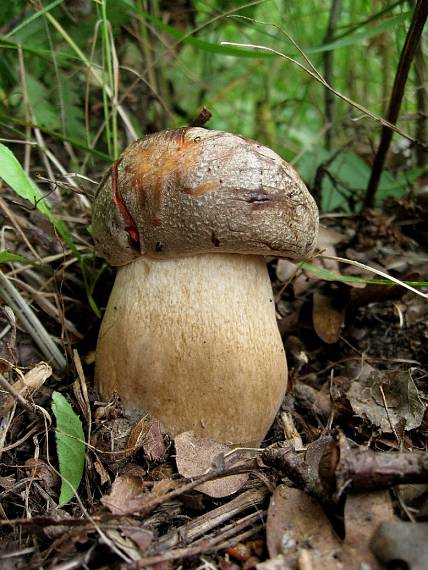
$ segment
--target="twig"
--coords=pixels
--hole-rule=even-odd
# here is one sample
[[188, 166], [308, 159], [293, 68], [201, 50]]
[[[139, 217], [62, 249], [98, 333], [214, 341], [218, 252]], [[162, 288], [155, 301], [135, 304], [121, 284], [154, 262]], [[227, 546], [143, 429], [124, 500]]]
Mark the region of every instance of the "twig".
[[[236, 523], [231, 523], [216, 536], [202, 539], [189, 547], [174, 549], [157, 556], [151, 556], [142, 558], [135, 563], [135, 568], [145, 568], [154, 564], [166, 561], [192, 557], [204, 553], [223, 548], [225, 541], [231, 537], [235, 537], [242, 529], [247, 527], [252, 524], [262, 516], [265, 515], [265, 511], [249, 514]], [[262, 524], [251, 529], [251, 534], [262, 528]]]
[[[235, 467], [227, 467], [223, 465], [217, 466], [209, 470], [204, 474], [196, 478], [189, 483], [183, 485], [178, 488], [171, 491], [160, 496], [156, 496], [147, 499], [143, 496], [140, 507], [137, 509], [140, 514], [146, 515], [150, 512], [164, 503], [170, 501], [208, 481], [215, 479], [248, 472], [252, 472], [256, 469], [260, 469], [260, 467], [255, 460], [251, 459], [244, 463], [241, 463]], [[124, 511], [123, 514], [132, 514], [136, 512], [135, 506], [131, 512]]]
[[14, 213], [10, 209], [7, 205], [3, 198], [0, 198], [0, 207], [8, 218], [9, 218], [11, 222], [35, 258], [38, 262], [42, 263], [42, 260], [37, 251], [33, 247], [29, 241], [25, 233], [21, 227]]
[[379, 390], [381, 394], [384, 406], [388, 421], [393, 432], [396, 438], [399, 445], [402, 443], [398, 435], [394, 425], [390, 414], [388, 405], [386, 399], [385, 393], [382, 385], [379, 385]]
[[335, 501], [339, 500], [345, 489], [359, 490], [387, 488], [398, 484], [427, 482], [428, 474], [428, 454], [420, 452], [378, 452], [364, 448], [352, 448], [344, 435], [339, 433], [336, 441], [332, 442], [326, 449], [321, 460], [319, 472], [323, 486]]
[[202, 127], [209, 121], [212, 116], [212, 113], [205, 107], [203, 107], [197, 117], [196, 117], [190, 122], [189, 127]]
[[19, 392], [10, 384], [2, 374], [0, 374], [0, 385], [3, 389], [14, 397], [16, 401], [20, 403], [29, 413], [34, 414], [35, 410]]
[[173, 530], [163, 537], [157, 542], [155, 551], [151, 554], [157, 554], [168, 549], [172, 548], [179, 543], [188, 543], [205, 534], [214, 528], [224, 523], [250, 507], [256, 508], [266, 497], [269, 493], [268, 487], [264, 486], [247, 490], [227, 503], [202, 515], [186, 524]]
[[[427, 0], [418, 0], [401, 54], [393, 86], [390, 97], [386, 118], [388, 123], [395, 124], [398, 118], [410, 67], [418, 45], [426, 21], [428, 16], [428, 4]], [[381, 138], [377, 152], [375, 156], [364, 202], [364, 206], [368, 208], [372, 207], [386, 158], [392, 138], [393, 132], [390, 127], [384, 125], [382, 129]]]
[[295, 451], [291, 446], [283, 448], [268, 448], [263, 452], [261, 457], [266, 466], [272, 467], [280, 471], [281, 475], [290, 479], [298, 487], [313, 495], [319, 495], [314, 486], [314, 482], [309, 475], [309, 467], [305, 460], [305, 453], [301, 451]]

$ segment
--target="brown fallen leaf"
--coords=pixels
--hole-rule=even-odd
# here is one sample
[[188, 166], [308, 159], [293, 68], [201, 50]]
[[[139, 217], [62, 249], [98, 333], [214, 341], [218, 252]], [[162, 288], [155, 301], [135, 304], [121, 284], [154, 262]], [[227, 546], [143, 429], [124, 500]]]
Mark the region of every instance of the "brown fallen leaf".
[[135, 454], [139, 449], [143, 448], [145, 454], [150, 461], [160, 461], [165, 457], [166, 449], [159, 421], [145, 414], [132, 428], [128, 436], [127, 447], [130, 455]]
[[328, 296], [319, 290], [315, 290], [313, 298], [313, 324], [316, 334], [326, 343], [331, 344], [335, 343], [339, 339], [346, 315], [347, 296], [341, 297], [339, 294], [341, 290], [337, 291], [335, 297], [331, 292]]
[[144, 494], [144, 490], [141, 478], [131, 476], [121, 475], [116, 478], [112, 485], [111, 491], [108, 495], [104, 495], [101, 499], [101, 503], [109, 509], [114, 514], [118, 515], [127, 513], [132, 511], [132, 507], [136, 500], [141, 500]]
[[263, 569], [267, 570], [279, 568], [310, 568], [326, 570], [360, 570], [367, 567], [376, 570], [381, 569], [370, 550], [370, 542], [374, 532], [381, 522], [393, 519], [392, 505], [388, 493], [384, 491], [372, 493], [356, 494], [348, 498], [345, 510], [345, 521], [346, 535], [344, 541], [340, 540], [334, 531], [329, 520], [320, 504], [314, 499], [301, 490], [281, 485], [274, 491], [268, 511], [267, 528], [267, 546], [271, 560], [264, 563]]
[[296, 568], [302, 550], [309, 549], [313, 568], [321, 568], [325, 570], [338, 570], [342, 568], [338, 558], [340, 553], [341, 542], [332, 529], [331, 525], [321, 506], [317, 501], [301, 490], [284, 485], [280, 485], [275, 490], [268, 509], [267, 528], [267, 545], [270, 558], [274, 559], [279, 556], [283, 556], [283, 568]]
[[[182, 476], [190, 479], [202, 475], [208, 471], [216, 461], [224, 461], [224, 455], [232, 450], [225, 445], [209, 439], [195, 437], [193, 432], [185, 432], [180, 434], [175, 438], [176, 462], [178, 471]], [[209, 496], [218, 498], [228, 496], [238, 491], [247, 481], [248, 475], [244, 473], [220, 478], [199, 485], [196, 489], [201, 492]]]
[[366, 493], [353, 493], [348, 496], [345, 505], [345, 514], [344, 512], [346, 534], [341, 557], [346, 562], [345, 567], [350, 570], [359, 570], [364, 567], [370, 568], [372, 570], [380, 570], [381, 567], [374, 556], [371, 550], [370, 545], [372, 538], [379, 525], [385, 521], [389, 521], [395, 519], [391, 499], [388, 491], [383, 490]]
[[101, 485], [105, 485], [107, 483], [111, 483], [111, 481], [110, 477], [108, 473], [100, 461], [97, 459], [94, 463], [94, 467], [100, 478], [100, 481]]
[[53, 468], [47, 463], [41, 459], [30, 458], [25, 461], [25, 469], [30, 477], [36, 480], [40, 481], [44, 489], [51, 493], [58, 487], [60, 479], [59, 476]]
[[39, 389], [44, 383], [52, 374], [52, 369], [50, 365], [45, 362], [41, 362], [36, 365], [24, 375], [23, 375], [21, 379], [14, 383], [13, 386], [20, 394], [24, 396], [29, 392], [33, 392]]
[[125, 466], [125, 472], [117, 477], [114, 482], [108, 495], [104, 495], [101, 499], [102, 504], [108, 508], [114, 514], [128, 514], [137, 513], [143, 511], [147, 506], [163, 497], [177, 487], [177, 483], [170, 479], [164, 479], [153, 483], [144, 479], [145, 471], [141, 466], [133, 464], [129, 464]]
[[378, 427], [385, 433], [390, 433], [405, 420], [404, 430], [407, 431], [419, 427], [423, 419], [426, 408], [426, 404], [421, 399], [417, 388], [409, 371], [380, 371], [365, 363], [361, 370], [358, 378], [354, 379], [347, 393], [347, 397], [355, 414], [368, 420], [374, 425]]
[[142, 528], [136, 527], [128, 528], [127, 526], [123, 526], [122, 531], [125, 536], [129, 538], [137, 545], [140, 550], [144, 552], [149, 547], [152, 542], [154, 537], [153, 533], [149, 530]]

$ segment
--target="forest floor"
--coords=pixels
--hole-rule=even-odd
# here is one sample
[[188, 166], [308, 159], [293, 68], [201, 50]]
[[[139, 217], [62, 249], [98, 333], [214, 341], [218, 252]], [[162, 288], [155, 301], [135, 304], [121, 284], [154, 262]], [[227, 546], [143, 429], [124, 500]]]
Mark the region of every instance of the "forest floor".
[[[176, 442], [162, 434], [156, 421], [146, 417], [131, 427], [117, 402], [100, 402], [93, 388], [95, 345], [100, 322], [88, 304], [79, 264], [62, 246], [44, 217], [18, 203], [16, 196], [5, 192], [1, 198], [2, 248], [33, 259], [33, 264], [15, 262], [3, 266], [3, 273], [53, 337], [59, 337], [68, 361], [65, 375], [39, 364], [46, 359], [21, 319], [4, 306], [0, 309], [1, 376], [13, 386], [13, 393], [1, 391], [0, 567], [5, 570], [46, 568], [218, 568], [222, 570], [296, 568], [302, 570], [370, 567], [374, 570], [396, 560], [396, 568], [424, 569], [427, 558], [428, 492], [427, 438], [428, 434], [428, 300], [400, 286], [353, 283], [326, 280], [284, 260], [268, 259], [279, 325], [288, 356], [289, 384], [286, 397], [261, 450], [240, 450], [218, 460], [207, 473], [189, 480], [177, 466], [192, 446], [209, 447], [211, 443], [183, 438]], [[383, 211], [371, 210], [360, 216], [324, 216], [320, 246], [326, 253], [358, 261], [407, 281], [428, 281], [427, 193], [386, 202]], [[88, 442], [84, 475], [76, 497], [65, 507], [58, 508], [59, 479], [51, 407], [52, 391], [61, 391], [81, 417]], [[85, 229], [89, 223], [89, 206], [71, 191], [63, 205], [66, 221], [83, 250], [92, 251]], [[346, 275], [373, 277], [356, 266], [320, 259], [312, 261], [323, 269]], [[92, 294], [103, 309], [115, 275], [106, 267]], [[240, 489], [230, 494], [224, 474], [240, 478]], [[102, 268], [100, 259], [95, 261], [94, 271]]]

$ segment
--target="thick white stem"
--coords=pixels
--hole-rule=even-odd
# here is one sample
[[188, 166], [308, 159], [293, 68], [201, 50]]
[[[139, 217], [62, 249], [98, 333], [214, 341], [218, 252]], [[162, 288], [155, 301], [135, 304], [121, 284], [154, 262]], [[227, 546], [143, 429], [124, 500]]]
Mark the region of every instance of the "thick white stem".
[[283, 344], [277, 327], [272, 289], [263, 257], [232, 254], [207, 254], [164, 261], [141, 258], [119, 270], [103, 321], [98, 342], [96, 364], [96, 382], [102, 396], [107, 399], [115, 391], [128, 411], [147, 412], [158, 418], [166, 430], [174, 436], [180, 432], [192, 430], [198, 435], [234, 445], [258, 446], [266, 434], [284, 397], [287, 383], [287, 369]]

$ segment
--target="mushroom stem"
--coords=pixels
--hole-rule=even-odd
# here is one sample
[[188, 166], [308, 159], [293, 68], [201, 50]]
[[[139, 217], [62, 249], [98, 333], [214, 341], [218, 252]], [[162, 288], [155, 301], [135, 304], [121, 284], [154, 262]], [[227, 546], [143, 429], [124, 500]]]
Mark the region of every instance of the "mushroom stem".
[[284, 397], [287, 384], [287, 368], [283, 344], [277, 327], [271, 284], [263, 257], [257, 255], [207, 254], [162, 261], [142, 257], [119, 269], [102, 324], [97, 347], [96, 382], [102, 396], [108, 398], [117, 391], [125, 408], [139, 414], [148, 412], [158, 419], [172, 437], [181, 432], [193, 430], [197, 435], [240, 446], [258, 446], [266, 434]]

